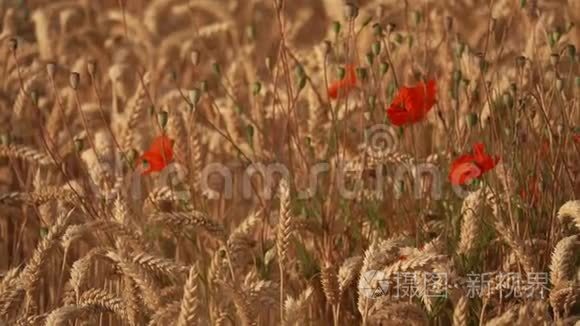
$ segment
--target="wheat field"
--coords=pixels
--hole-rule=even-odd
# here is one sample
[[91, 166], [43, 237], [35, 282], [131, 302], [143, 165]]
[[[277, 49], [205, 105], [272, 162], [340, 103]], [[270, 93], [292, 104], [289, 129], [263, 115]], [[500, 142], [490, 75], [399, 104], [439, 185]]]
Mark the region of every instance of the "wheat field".
[[0, 0], [0, 325], [262, 325], [580, 325], [580, 49], [580, 0], [108, 0]]

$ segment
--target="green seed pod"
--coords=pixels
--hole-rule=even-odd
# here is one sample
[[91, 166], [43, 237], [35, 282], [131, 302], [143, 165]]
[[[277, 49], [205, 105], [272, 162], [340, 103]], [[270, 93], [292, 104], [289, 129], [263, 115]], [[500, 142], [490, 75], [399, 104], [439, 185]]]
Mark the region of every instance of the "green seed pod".
[[74, 140], [74, 145], [75, 149], [77, 152], [81, 152], [82, 151], [84, 147], [84, 143], [83, 139], [77, 138], [75, 139]]
[[138, 154], [137, 150], [133, 149], [131, 149], [127, 154], [127, 158], [128, 162], [127, 163], [132, 166], [137, 159], [138, 158]]
[[524, 56], [518, 56], [516, 59], [516, 67], [521, 68], [519, 69], [524, 68], [525, 64], [526, 64], [527, 58]]
[[36, 90], [32, 90], [30, 93], [30, 97], [32, 102], [34, 106], [38, 107], [39, 95], [37, 91]]
[[421, 14], [421, 12], [417, 11], [413, 11], [412, 14], [412, 19], [415, 25], [419, 25], [422, 19]]
[[374, 54], [371, 52], [367, 52], [365, 56], [367, 62], [369, 66], [373, 66], [372, 65], [374, 61]]
[[253, 83], [252, 92], [253, 95], [258, 95], [260, 93], [262, 86], [260, 82], [257, 81]]
[[345, 77], [346, 73], [346, 69], [343, 67], [339, 67], [337, 70], [337, 74], [339, 79], [343, 79]]
[[358, 78], [363, 81], [367, 80], [368, 76], [368, 70], [365, 68], [360, 67], [356, 69], [356, 73]]
[[572, 44], [568, 44], [567, 47], [567, 53], [571, 61], [575, 61], [576, 55], [576, 47]]
[[527, 0], [520, 0], [520, 7], [523, 8], [526, 6], [527, 2]]
[[511, 83], [510, 86], [510, 92], [511, 94], [515, 94], [517, 91], [517, 87], [516, 83]]
[[372, 27], [373, 29], [373, 34], [377, 37], [381, 37], [383, 32], [382, 26], [378, 23], [374, 23]]
[[305, 72], [303, 66], [299, 64], [295, 67], [295, 73], [298, 78], [304, 77], [305, 76]]
[[299, 92], [301, 90], [305, 87], [307, 82], [307, 78], [304, 76], [303, 76], [299, 79], [298, 88]]
[[468, 114], [466, 118], [467, 122], [470, 127], [475, 127], [478, 123], [479, 118], [478, 117], [477, 113], [472, 112]]
[[208, 91], [209, 87], [208, 82], [206, 80], [202, 80], [204, 81], [201, 81], [200, 85], [200, 89], [202, 93], [206, 93]]
[[215, 74], [219, 76], [221, 73], [221, 66], [217, 62], [212, 64], [212, 69]]
[[340, 22], [336, 21], [335, 20], [332, 24], [332, 29], [337, 36], [339, 34], [341, 30], [341, 26]]
[[373, 43], [371, 47], [372, 51], [372, 53], [376, 56], [378, 56], [380, 54], [381, 50], [381, 43], [378, 41], [377, 41]]
[[507, 92], [502, 95], [502, 99], [505, 106], [509, 108], [513, 107], [514, 101], [514, 100], [511, 94]]
[[80, 74], [76, 72], [72, 72], [69, 77], [69, 83], [71, 87], [73, 90], [77, 90], [79, 86], [80, 82]]
[[256, 33], [256, 29], [254, 25], [253, 24], [248, 26], [247, 25], [246, 31], [246, 35], [248, 38], [248, 39], [252, 41], [255, 40]]
[[168, 121], [168, 112], [164, 111], [161, 111], [157, 113], [157, 118], [158, 122], [161, 127], [161, 128], [165, 129], [166, 126]]
[[404, 37], [399, 33], [397, 33], [395, 37], [395, 41], [399, 44], [403, 44], [402, 43], [404, 39]]
[[387, 73], [389, 69], [389, 64], [385, 62], [382, 62], [380, 65], [380, 73], [383, 75]]
[[453, 79], [455, 82], [459, 82], [462, 78], [462, 74], [461, 70], [457, 70], [459, 69], [453, 71]]
[[578, 87], [580, 87], [580, 76], [576, 76], [575, 79], [575, 85]]

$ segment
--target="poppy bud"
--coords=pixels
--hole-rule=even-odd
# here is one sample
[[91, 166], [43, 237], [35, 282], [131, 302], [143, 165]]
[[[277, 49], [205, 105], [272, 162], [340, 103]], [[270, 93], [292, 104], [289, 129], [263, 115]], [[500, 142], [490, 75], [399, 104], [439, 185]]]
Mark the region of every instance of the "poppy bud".
[[77, 90], [79, 86], [80, 82], [80, 74], [76, 72], [72, 72], [69, 77], [69, 83], [72, 89]]
[[550, 61], [553, 66], [557, 66], [559, 61], [559, 55], [555, 53], [552, 53], [550, 56]]
[[254, 25], [249, 25], [246, 29], [246, 34], [249, 40], [253, 41], [254, 40], [255, 40], [256, 33], [256, 29]]
[[46, 237], [48, 234], [48, 228], [44, 227], [41, 227], [39, 230], [39, 236], [41, 239]]
[[382, 35], [382, 26], [378, 23], [376, 23], [372, 25], [373, 30], [373, 34], [378, 37], [381, 37]]
[[449, 32], [452, 30], [453, 26], [453, 18], [450, 16], [446, 16], [444, 22], [444, 26], [446, 31]]
[[36, 106], [38, 106], [39, 95], [37, 91], [33, 90], [30, 92], [30, 96], [32, 103]]
[[519, 69], [524, 68], [525, 64], [527, 60], [528, 59], [524, 56], [518, 56], [516, 59], [516, 67], [521, 68]]
[[402, 43], [404, 39], [402, 35], [399, 33], [398, 32], [395, 36], [395, 41], [399, 44], [401, 44]]
[[380, 65], [380, 71], [382, 75], [386, 74], [388, 72], [389, 68], [389, 64], [385, 62], [382, 62]]
[[15, 38], [11, 38], [9, 41], [9, 48], [11, 52], [16, 52], [16, 51], [18, 48], [18, 40]]
[[301, 76], [303, 77], [300, 77], [298, 85], [298, 89], [299, 91], [303, 89], [305, 87], [307, 80], [305, 76]]
[[344, 11], [345, 17], [350, 20], [354, 20], [358, 15], [358, 8], [355, 4], [351, 3], [347, 3], [345, 6]]
[[74, 139], [74, 145], [75, 149], [77, 152], [81, 152], [83, 150], [84, 146], [84, 144], [83, 139], [79, 138], [75, 138], [77, 139]]
[[469, 126], [471, 127], [475, 127], [477, 124], [479, 119], [477, 113], [473, 113], [473, 112], [468, 114], [466, 119]]
[[527, 2], [527, 0], [521, 0], [519, 1], [520, 3], [520, 7], [523, 8], [526, 6]]
[[258, 95], [260, 92], [262, 87], [261, 83], [256, 81], [256, 82], [253, 83], [252, 91], [253, 95]]
[[199, 63], [200, 59], [200, 55], [199, 51], [195, 50], [193, 50], [192, 52], [191, 50], [190, 58], [193, 65], [195, 68]]
[[559, 79], [556, 79], [556, 87], [558, 91], [562, 91], [564, 86], [563, 81], [561, 78], [557, 78]]
[[336, 21], [335, 20], [332, 24], [332, 28], [335, 34], [337, 35], [339, 34], [341, 30], [341, 26], [340, 22]]
[[246, 132], [248, 139], [249, 143], [252, 143], [253, 138], [254, 134], [254, 127], [251, 125], [247, 125], [246, 128]]
[[372, 49], [373, 54], [377, 56], [380, 54], [381, 50], [381, 43], [378, 41], [377, 41], [373, 43], [371, 47]]
[[513, 94], [515, 94], [517, 90], [517, 85], [515, 83], [511, 83], [510, 86], [510, 92]]
[[361, 68], [357, 68], [356, 71], [357, 77], [361, 80], [366, 80], [368, 77], [368, 72], [366, 68], [365, 68], [359, 67]]
[[370, 67], [371, 65], [372, 67], [372, 65], [374, 61], [374, 54], [371, 52], [367, 52], [365, 56], [366, 60]]
[[212, 65], [212, 69], [215, 74], [219, 76], [221, 73], [221, 65], [220, 67], [219, 63], [215, 62]]
[[189, 99], [193, 106], [196, 106], [199, 101], [201, 94], [200, 90], [196, 88], [193, 88], [189, 93]]
[[204, 81], [201, 81], [200, 86], [200, 90], [204, 93], [208, 91], [209, 86], [207, 81], [206, 80], [202, 80]]
[[568, 56], [569, 56], [571, 61], [575, 61], [576, 55], [576, 48], [573, 44], [569, 44], [567, 46], [567, 50]]
[[157, 113], [157, 118], [158, 122], [162, 129], [165, 129], [166, 126], [168, 121], [168, 113], [165, 111], [161, 111]]
[[505, 106], [509, 108], [513, 107], [514, 101], [512, 96], [510, 93], [506, 92], [507, 93], [504, 93], [502, 97], [503, 103]]
[[295, 73], [298, 78], [305, 76], [305, 72], [303, 66], [299, 64], [298, 64], [295, 69]]
[[332, 43], [330, 41], [326, 40], [323, 43], [323, 51], [325, 55], [329, 55], [331, 53], [332, 49]]
[[170, 79], [175, 82], [176, 82], [178, 78], [177, 73], [175, 70], [172, 70], [169, 75]]
[[339, 79], [343, 79], [345, 77], [346, 73], [346, 69], [343, 67], [339, 67], [337, 71], [338, 77]]
[[551, 47], [554, 47], [558, 41], [559, 41], [561, 37], [561, 33], [559, 31], [556, 31], [549, 33], [549, 43]]
[[419, 24], [421, 21], [421, 13], [418, 11], [413, 11], [412, 14], [412, 19], [415, 25], [419, 25]]
[[3, 145], [9, 145], [10, 143], [10, 138], [8, 134], [6, 133], [1, 133], [0, 136], [0, 144]]
[[389, 33], [390, 33], [394, 31], [396, 27], [396, 24], [392, 23], [388, 23], [386, 29], [388, 34]]
[[453, 73], [453, 79], [455, 82], [459, 82], [460, 81], [462, 77], [462, 73], [461, 70], [454, 70]]
[[97, 64], [95, 60], [89, 60], [87, 64], [87, 72], [88, 72], [90, 76], [95, 76], [97, 67]]
[[131, 149], [128, 153], [126, 157], [128, 162], [127, 163], [132, 166], [135, 161], [136, 161], [138, 154], [138, 153], [135, 149]]
[[54, 78], [56, 71], [56, 64], [53, 62], [48, 62], [46, 66], [47, 72], [49, 76], [51, 79]]

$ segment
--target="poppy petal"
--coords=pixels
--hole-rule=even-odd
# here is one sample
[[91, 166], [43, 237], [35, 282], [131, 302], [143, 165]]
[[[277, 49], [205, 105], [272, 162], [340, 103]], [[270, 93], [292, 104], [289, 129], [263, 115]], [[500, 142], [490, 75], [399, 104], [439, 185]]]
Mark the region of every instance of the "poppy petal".
[[478, 178], [482, 175], [482, 171], [475, 163], [471, 162], [463, 162], [465, 163], [458, 164], [452, 169], [449, 176], [450, 180], [453, 185], [462, 185], [469, 182], [474, 179]]
[[394, 107], [391, 107], [387, 110], [387, 114], [389, 119], [391, 123], [395, 125], [400, 126], [407, 124], [410, 120], [410, 113], [402, 109]]

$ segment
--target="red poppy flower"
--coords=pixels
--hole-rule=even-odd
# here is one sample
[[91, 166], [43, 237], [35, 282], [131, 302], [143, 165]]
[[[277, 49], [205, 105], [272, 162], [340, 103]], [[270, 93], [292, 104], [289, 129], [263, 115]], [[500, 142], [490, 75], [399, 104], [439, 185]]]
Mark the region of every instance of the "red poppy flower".
[[451, 183], [455, 185], [461, 185], [469, 182], [474, 179], [481, 177], [486, 172], [494, 168], [499, 160], [498, 156], [492, 157], [485, 153], [484, 143], [476, 143], [473, 147], [473, 153], [463, 155], [456, 159], [452, 164], [449, 176]]
[[344, 96], [353, 89], [356, 85], [357, 80], [356, 75], [355, 66], [349, 63], [346, 67], [346, 74], [342, 80], [336, 81], [329, 86], [328, 91], [328, 96], [333, 99], [337, 99], [340, 95]]
[[580, 132], [579, 132], [574, 135], [573, 136], [574, 142], [578, 144], [580, 144]]
[[426, 84], [422, 82], [413, 87], [402, 87], [398, 92], [387, 111], [388, 119], [395, 125], [400, 126], [415, 123], [423, 119], [433, 106], [436, 100], [436, 84], [435, 80], [429, 80]]
[[148, 151], [143, 154], [140, 159], [144, 169], [142, 172], [143, 175], [146, 175], [152, 172], [158, 172], [164, 169], [173, 159], [173, 140], [164, 135], [155, 138]]

